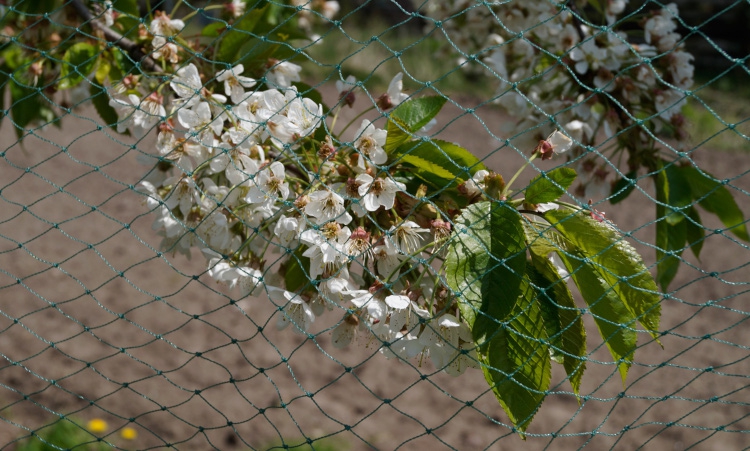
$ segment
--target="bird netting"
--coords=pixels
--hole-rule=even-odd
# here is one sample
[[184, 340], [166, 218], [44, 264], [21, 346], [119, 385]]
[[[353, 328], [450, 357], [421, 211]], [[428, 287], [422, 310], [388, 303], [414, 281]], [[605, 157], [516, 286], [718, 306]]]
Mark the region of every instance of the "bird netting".
[[746, 211], [750, 210], [747, 47], [740, 35], [750, 16], [748, 2], [568, 1], [254, 1], [21, 0], [0, 2], [0, 212], [0, 403], [0, 444], [11, 449], [498, 449], [509, 446], [533, 449], [741, 449], [750, 430], [748, 340], [742, 332], [750, 274]]

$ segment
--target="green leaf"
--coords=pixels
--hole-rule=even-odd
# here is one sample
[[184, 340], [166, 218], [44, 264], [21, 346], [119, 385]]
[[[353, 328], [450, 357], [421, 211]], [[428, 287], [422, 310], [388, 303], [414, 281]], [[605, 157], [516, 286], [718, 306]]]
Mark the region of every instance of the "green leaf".
[[18, 0], [11, 2], [12, 10], [27, 14], [41, 15], [46, 13], [50, 13], [59, 9], [62, 8], [62, 4], [60, 0], [33, 0], [19, 1]]
[[545, 217], [583, 256], [591, 261], [598, 276], [611, 286], [622, 302], [654, 338], [658, 337], [660, 314], [660, 296], [655, 282], [636, 250], [607, 222], [600, 222], [591, 218], [588, 214], [574, 211], [568, 208], [546, 211]]
[[618, 296], [612, 287], [599, 275], [594, 264], [587, 263], [587, 259], [576, 250], [572, 252], [559, 251], [558, 254], [563, 262], [588, 306], [603, 339], [618, 368], [623, 384], [625, 383], [628, 371], [632, 363], [632, 357], [636, 349], [637, 335], [633, 328], [636, 319]]
[[264, 15], [268, 5], [262, 8], [254, 9], [243, 16], [241, 20], [227, 27], [218, 46], [215, 59], [220, 62], [227, 63], [233, 65], [237, 63], [239, 49], [250, 39], [257, 36], [251, 34], [255, 29], [259, 21]]
[[391, 163], [401, 162], [413, 166], [415, 174], [438, 189], [443, 189], [457, 185], [461, 182], [468, 179], [477, 171], [485, 168], [484, 164], [467, 150], [453, 143], [439, 140], [426, 140], [406, 143], [394, 150], [391, 154]]
[[510, 317], [506, 323], [496, 323], [496, 330], [491, 338], [477, 352], [486, 379], [504, 410], [523, 437], [526, 429], [546, 396], [551, 381], [551, 366], [544, 323], [538, 303], [534, 302], [534, 291], [525, 277], [518, 289], [519, 294], [511, 313]]
[[696, 168], [692, 166], [684, 166], [677, 169], [683, 173], [684, 177], [688, 180], [693, 196], [705, 210], [716, 215], [727, 228], [739, 238], [745, 241], [750, 241], [747, 230], [743, 214], [731, 194], [724, 185], [709, 174], [700, 171]]
[[106, 126], [115, 128], [118, 121], [118, 116], [114, 108], [109, 105], [109, 96], [104, 88], [96, 84], [92, 83], [90, 86], [90, 98], [97, 112]]
[[284, 277], [287, 291], [296, 292], [310, 285], [311, 281], [309, 273], [310, 263], [310, 259], [302, 255], [306, 249], [305, 245], [301, 245], [291, 254], [284, 264]]
[[686, 220], [686, 240], [696, 258], [700, 259], [700, 254], [705, 238], [705, 229], [702, 225], [701, 218], [696, 208], [692, 207], [687, 212], [689, 220]]
[[670, 222], [669, 218], [676, 216], [683, 217], [681, 212], [676, 214], [671, 208], [667, 207], [668, 203], [669, 191], [674, 187], [668, 183], [667, 170], [658, 173], [656, 179], [656, 196], [657, 200], [656, 209], [657, 214], [656, 235], [657, 281], [665, 292], [676, 275], [681, 263], [680, 257], [685, 247], [687, 228], [686, 221]]
[[137, 0], [113, 0], [112, 5], [113, 9], [121, 13], [127, 14], [133, 17], [139, 17], [140, 13]]
[[637, 171], [630, 171], [623, 177], [616, 180], [612, 188], [611, 195], [609, 202], [613, 205], [618, 203], [627, 198], [633, 191], [636, 185]]
[[219, 37], [222, 32], [227, 28], [228, 24], [224, 21], [218, 20], [219, 21], [214, 21], [205, 26], [201, 31], [201, 36], [210, 37]]
[[458, 296], [459, 308], [464, 318], [472, 329], [474, 340], [480, 346], [484, 346], [494, 336], [501, 324], [510, 314], [519, 296], [521, 281], [525, 272], [525, 250], [524, 233], [519, 213], [505, 202], [479, 202], [466, 208], [454, 223], [454, 234], [446, 246], [447, 255], [444, 265], [448, 284]]
[[529, 204], [536, 204], [555, 201], [562, 196], [574, 181], [577, 175], [575, 169], [564, 167], [560, 167], [541, 174], [533, 179], [526, 190], [525, 197], [525, 202]]
[[40, 125], [52, 122], [56, 117], [55, 113], [44, 100], [38, 89], [21, 85], [14, 81], [10, 82], [11, 105], [10, 109], [16, 133], [18, 139], [22, 139], [26, 132], [27, 127], [33, 122], [39, 122]]
[[579, 396], [581, 379], [586, 365], [586, 333], [581, 314], [575, 303], [571, 293], [555, 266], [548, 258], [532, 253], [532, 262], [535, 275], [532, 280], [539, 291], [540, 308], [544, 319], [550, 346], [550, 353], [553, 360], [562, 363], [575, 394]]
[[97, 49], [91, 44], [84, 42], [79, 42], [67, 49], [62, 59], [60, 78], [58, 88], [62, 90], [68, 89], [78, 85], [93, 71], [97, 60]]
[[670, 225], [674, 225], [684, 220], [686, 216], [685, 211], [693, 202], [690, 184], [679, 167], [673, 164], [669, 164], [665, 166], [663, 171], [666, 177], [666, 184], [665, 190], [666, 198], [661, 201], [667, 204], [667, 215], [666, 220]]
[[437, 115], [447, 100], [444, 96], [426, 96], [407, 100], [398, 105], [394, 110], [390, 112], [387, 127], [388, 134], [384, 148], [388, 154], [410, 138], [412, 134], [418, 131]]

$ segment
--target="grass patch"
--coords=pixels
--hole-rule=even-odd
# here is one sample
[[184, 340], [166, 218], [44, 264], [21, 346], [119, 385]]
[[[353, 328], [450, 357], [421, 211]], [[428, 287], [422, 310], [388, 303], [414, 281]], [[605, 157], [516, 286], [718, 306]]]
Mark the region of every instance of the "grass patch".
[[260, 448], [267, 451], [283, 450], [302, 451], [347, 451], [351, 449], [351, 445], [345, 440], [339, 437], [329, 437], [331, 436], [313, 440], [309, 442], [305, 439], [291, 440], [278, 440], [270, 443]]
[[434, 34], [418, 34], [413, 31], [376, 21], [363, 26], [356, 20], [343, 20], [340, 26], [321, 31], [322, 41], [306, 49], [309, 60], [302, 63], [307, 77], [318, 82], [332, 82], [352, 75], [365, 84], [373, 99], [386, 89], [392, 77], [399, 72], [404, 72], [404, 84], [413, 93], [425, 95], [432, 94], [450, 95], [456, 93], [470, 94], [478, 98], [491, 98], [496, 86], [491, 83], [478, 83], [469, 79], [456, 61], [439, 53], [440, 43]]
[[53, 451], [66, 450], [87, 451], [106, 451], [112, 449], [111, 446], [102, 441], [83, 426], [69, 419], [61, 419], [32, 433], [32, 437], [21, 441], [16, 449], [18, 451]]
[[693, 146], [715, 150], [730, 151], [750, 151], [750, 86], [747, 72], [741, 71], [727, 74], [717, 78], [697, 77], [693, 90], [693, 95], [684, 111], [686, 119], [690, 122], [691, 140]]

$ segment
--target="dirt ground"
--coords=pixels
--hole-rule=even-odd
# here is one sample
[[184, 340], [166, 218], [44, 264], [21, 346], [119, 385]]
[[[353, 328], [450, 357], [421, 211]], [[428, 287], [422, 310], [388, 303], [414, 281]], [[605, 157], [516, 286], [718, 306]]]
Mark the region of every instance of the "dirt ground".
[[[236, 305], [226, 290], [206, 277], [203, 256], [194, 253], [192, 260], [158, 253], [159, 240], [150, 227], [153, 220], [132, 188], [145, 171], [137, 156], [153, 151], [150, 139], [138, 142], [98, 128], [91, 110], [85, 109], [64, 119], [62, 129], [48, 128], [18, 144], [7, 119], [0, 132], [0, 374], [0, 448], [15, 449], [14, 440], [67, 414], [83, 421], [99, 417], [110, 423], [110, 442], [129, 449], [232, 450], [263, 449], [284, 439], [288, 445], [332, 435], [341, 449], [423, 450], [576, 449], [718, 450], [743, 449], [750, 441], [750, 373], [747, 294], [750, 289], [750, 248], [729, 235], [712, 232], [721, 225], [706, 213], [702, 217], [710, 229], [700, 262], [686, 251], [686, 260], [663, 303], [663, 348], [643, 335], [627, 382], [624, 387], [590, 318], [586, 318], [591, 353], [578, 404], [561, 368], [554, 368], [552, 391], [531, 425], [525, 443], [516, 435], [478, 370], [456, 378], [435, 371], [429, 362], [420, 365], [388, 361], [373, 348], [354, 346], [341, 351], [332, 347], [327, 324], [315, 323], [315, 340], [275, 329], [275, 307], [262, 298]], [[450, 104], [440, 114], [441, 138], [460, 143], [486, 159], [486, 164], [509, 178], [524, 160], [515, 150], [505, 148], [492, 136], [507, 119], [491, 107], [480, 107], [471, 115]], [[652, 187], [644, 180], [640, 189], [622, 204], [602, 208], [644, 255], [648, 265], [654, 262]], [[691, 155], [707, 171], [731, 180], [730, 186], [744, 212], [750, 213], [750, 155], [699, 149]], [[117, 428], [133, 426], [140, 436], [127, 444], [118, 437]], [[459, 106], [473, 107], [471, 99], [456, 99]], [[555, 162], [544, 162], [541, 169], [551, 169]]]

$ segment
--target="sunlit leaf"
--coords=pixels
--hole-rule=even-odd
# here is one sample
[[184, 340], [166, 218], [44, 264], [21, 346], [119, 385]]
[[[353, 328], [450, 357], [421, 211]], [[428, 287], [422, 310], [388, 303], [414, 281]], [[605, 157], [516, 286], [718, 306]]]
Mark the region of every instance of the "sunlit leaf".
[[81, 83], [93, 70], [96, 64], [98, 54], [98, 50], [91, 44], [83, 42], [79, 42], [68, 48], [63, 57], [60, 72], [60, 81], [57, 87], [62, 90], [71, 88]]
[[600, 277], [593, 264], [586, 263], [586, 258], [576, 252], [564, 252], [560, 251], [559, 255], [587, 304], [601, 335], [617, 366], [624, 385], [636, 347], [637, 335], [634, 329], [635, 318], [618, 296], [610, 285]]
[[631, 313], [647, 330], [655, 338], [659, 336], [660, 308], [660, 295], [655, 282], [645, 266], [640, 255], [624, 238], [621, 234], [605, 221], [601, 222], [591, 218], [588, 214], [574, 211], [568, 208], [546, 211], [545, 216], [553, 226], [587, 259], [600, 278], [610, 285], [621, 301]]
[[529, 204], [536, 204], [550, 202], [554, 201], [564, 194], [576, 178], [576, 172], [573, 168], [560, 167], [541, 174], [532, 180], [525, 192], [525, 202]]

